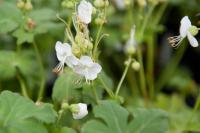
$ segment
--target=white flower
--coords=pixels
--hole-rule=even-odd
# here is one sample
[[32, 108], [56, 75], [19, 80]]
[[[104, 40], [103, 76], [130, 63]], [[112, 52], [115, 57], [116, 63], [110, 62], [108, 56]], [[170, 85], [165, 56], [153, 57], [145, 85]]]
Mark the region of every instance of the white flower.
[[53, 71], [57, 73], [58, 73], [61, 71], [62, 73], [64, 66], [65, 63], [70, 67], [72, 68], [73, 66], [78, 64], [78, 59], [72, 54], [72, 50], [70, 45], [67, 43], [62, 43], [59, 41], [57, 41], [55, 46], [56, 52], [57, 57], [60, 62], [54, 69]]
[[88, 104], [81, 103], [77, 103], [79, 104], [74, 104], [71, 110], [72, 110], [72, 114], [74, 119], [81, 119], [87, 115], [88, 114], [87, 105]]
[[82, 56], [80, 59], [78, 64], [73, 68], [76, 73], [80, 75], [85, 77], [86, 79], [86, 81], [91, 80], [93, 80], [97, 78], [97, 74], [100, 73], [101, 69], [102, 69], [101, 65], [97, 64], [99, 63], [94, 63], [91, 58], [92, 57], [86, 56]]
[[191, 46], [194, 47], [198, 47], [198, 41], [193, 37], [198, 34], [199, 27], [198, 29], [197, 27], [192, 25], [190, 20], [189, 20], [188, 16], [186, 16], [182, 18], [180, 24], [181, 22], [180, 31], [179, 30], [180, 34], [179, 36], [176, 36], [168, 38], [169, 42], [170, 43], [172, 47], [178, 47], [181, 41], [186, 37], [187, 37], [189, 41]]
[[135, 38], [135, 25], [134, 25], [131, 30], [130, 35], [130, 37], [125, 46], [124, 49], [127, 54], [134, 54], [136, 52], [137, 44]]
[[89, 24], [91, 22], [92, 16], [93, 7], [91, 3], [84, 0], [82, 0], [79, 5], [78, 8], [78, 16], [81, 22], [86, 23], [84, 24]]

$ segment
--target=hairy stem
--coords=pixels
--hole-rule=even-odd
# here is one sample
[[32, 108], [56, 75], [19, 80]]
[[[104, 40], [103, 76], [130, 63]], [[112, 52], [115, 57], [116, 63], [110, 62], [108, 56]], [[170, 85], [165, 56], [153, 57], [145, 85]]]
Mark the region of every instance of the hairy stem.
[[18, 80], [19, 80], [20, 85], [22, 94], [24, 97], [29, 98], [27, 91], [27, 89], [24, 81], [20, 74], [18, 74], [16, 75]]

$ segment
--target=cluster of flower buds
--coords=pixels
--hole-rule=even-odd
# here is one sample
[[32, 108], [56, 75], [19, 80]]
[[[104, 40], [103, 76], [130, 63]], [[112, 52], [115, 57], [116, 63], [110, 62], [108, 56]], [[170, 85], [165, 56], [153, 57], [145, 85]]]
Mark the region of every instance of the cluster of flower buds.
[[109, 6], [109, 1], [107, 0], [95, 0], [94, 3], [95, 7], [99, 8], [103, 8]]
[[22, 1], [24, 0], [19, 0], [17, 3], [17, 7], [21, 9], [21, 10], [30, 11], [33, 9], [33, 8], [32, 4], [30, 0]]
[[63, 102], [65, 103], [62, 103], [61, 107], [61, 111], [59, 112], [63, 113], [61, 112], [68, 110], [72, 112], [72, 115], [74, 119], [81, 119], [87, 115], [88, 114], [87, 105], [88, 104], [82, 103], [74, 104], [68, 105], [70, 104]]

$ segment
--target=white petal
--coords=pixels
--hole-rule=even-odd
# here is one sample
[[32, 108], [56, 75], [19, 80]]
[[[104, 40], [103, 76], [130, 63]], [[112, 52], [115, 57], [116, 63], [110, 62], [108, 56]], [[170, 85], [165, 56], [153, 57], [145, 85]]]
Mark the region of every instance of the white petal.
[[74, 119], [81, 119], [87, 115], [88, 114], [87, 105], [88, 104], [80, 103], [76, 105], [80, 106], [79, 107], [79, 111], [76, 115], [75, 113], [72, 114]]
[[192, 36], [190, 32], [188, 32], [187, 36], [190, 43], [192, 47], [198, 47], [198, 42], [195, 37]]
[[186, 37], [188, 29], [189, 28], [192, 26], [191, 23], [191, 22], [188, 17], [189, 16], [186, 16], [182, 18], [180, 24], [181, 22], [180, 31], [181, 38], [182, 36], [183, 38]]
[[82, 76], [85, 76], [86, 72], [86, 70], [85, 66], [81, 65], [83, 64], [79, 64], [73, 67], [74, 72]]
[[56, 44], [55, 48], [56, 50], [56, 54], [59, 61], [63, 61], [65, 57], [72, 54], [71, 50], [71, 46], [68, 44], [67, 43], [63, 44], [59, 41], [57, 41]]
[[91, 3], [84, 0], [82, 0], [79, 5], [78, 8], [78, 16], [83, 23], [88, 24], [91, 22], [91, 19], [93, 7]]
[[99, 73], [100, 73], [102, 69], [101, 65], [97, 64], [99, 63], [94, 63], [91, 68], [91, 71], [98, 74]]
[[80, 62], [84, 65], [89, 66], [91, 66], [93, 62], [91, 58], [92, 57], [87, 56], [83, 56], [80, 58]]
[[71, 68], [72, 68], [76, 65], [77, 65], [79, 60], [77, 59], [79, 58], [77, 58], [73, 55], [69, 56], [67, 56], [65, 60], [65, 63]]
[[97, 78], [97, 74], [96, 73], [88, 72], [85, 76], [86, 79], [89, 80], [93, 80]]

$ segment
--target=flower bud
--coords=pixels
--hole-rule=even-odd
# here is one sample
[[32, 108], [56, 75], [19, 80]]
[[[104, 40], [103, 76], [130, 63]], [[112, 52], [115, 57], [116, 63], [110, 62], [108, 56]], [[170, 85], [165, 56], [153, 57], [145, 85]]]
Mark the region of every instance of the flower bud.
[[88, 114], [87, 105], [88, 104], [81, 103], [77, 103], [79, 104], [74, 104], [70, 105], [70, 110], [72, 113], [74, 119], [81, 119], [87, 115]]
[[105, 6], [108, 7], [109, 5], [109, 1], [107, 0], [105, 0]]
[[33, 7], [31, 2], [29, 1], [28, 0], [25, 4], [24, 8], [28, 11], [32, 10]]
[[66, 110], [69, 108], [69, 104], [64, 102], [63, 104], [62, 102], [61, 109]]
[[72, 8], [74, 7], [74, 3], [72, 1], [68, 1], [64, 0], [61, 4], [62, 7], [71, 9]]
[[135, 60], [132, 64], [132, 68], [136, 71], [139, 71], [140, 67], [140, 63], [136, 61]]
[[95, 6], [99, 8], [100, 8], [104, 7], [105, 3], [104, 4], [104, 0], [95, 0], [94, 3]]
[[23, 9], [25, 5], [24, 1], [20, 0], [17, 2], [17, 7], [21, 9]]
[[36, 25], [35, 21], [30, 18], [28, 18], [27, 24], [29, 29], [34, 29]]
[[131, 4], [131, 0], [124, 0], [125, 5], [128, 6]]
[[146, 0], [137, 0], [138, 5], [143, 8], [147, 5]]
[[95, 21], [95, 22], [97, 25], [101, 25], [105, 22], [104, 19], [100, 18], [96, 18]]
[[96, 14], [97, 10], [95, 7], [93, 7], [92, 14]]
[[189, 29], [189, 31], [192, 35], [193, 36], [197, 35], [199, 30], [196, 26], [191, 26]]

